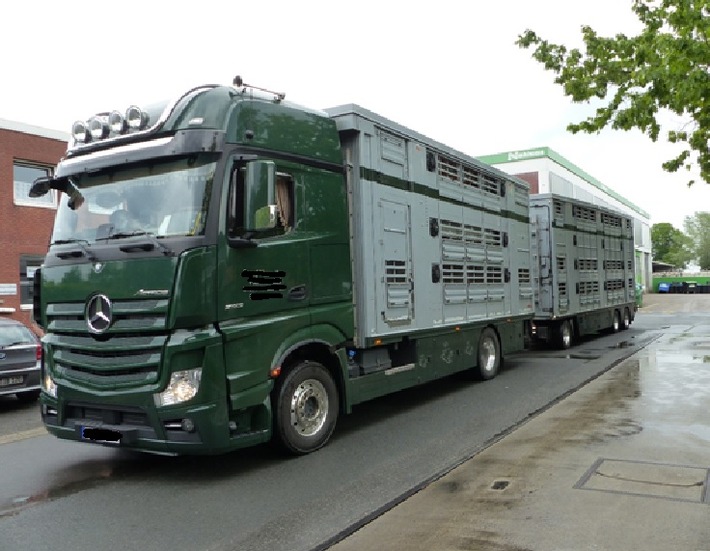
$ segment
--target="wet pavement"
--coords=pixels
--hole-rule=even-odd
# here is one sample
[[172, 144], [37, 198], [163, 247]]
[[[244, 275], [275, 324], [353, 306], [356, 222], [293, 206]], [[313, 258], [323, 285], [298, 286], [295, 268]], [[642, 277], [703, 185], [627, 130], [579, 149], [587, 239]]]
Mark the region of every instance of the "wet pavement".
[[[593, 381], [534, 418], [455, 469], [330, 548], [334, 551], [363, 550], [556, 550], [710, 550], [710, 421], [710, 325], [706, 316], [698, 316], [684, 325], [658, 323], [657, 338]], [[647, 311], [661, 314], [669, 310], [651, 305]]]

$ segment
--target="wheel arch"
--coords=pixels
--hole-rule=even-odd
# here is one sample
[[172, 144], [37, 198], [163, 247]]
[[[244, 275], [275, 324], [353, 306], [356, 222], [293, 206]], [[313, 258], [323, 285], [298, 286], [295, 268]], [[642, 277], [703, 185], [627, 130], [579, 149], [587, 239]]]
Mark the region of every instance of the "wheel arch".
[[316, 336], [314, 333], [316, 328], [309, 328], [305, 331], [296, 333], [288, 338], [276, 352], [272, 366], [280, 368], [278, 378], [282, 378], [301, 361], [309, 360], [319, 363], [325, 367], [333, 378], [340, 397], [340, 409], [342, 413], [347, 413], [349, 406], [347, 406], [346, 388], [343, 370], [345, 362], [345, 351], [341, 344], [346, 340], [343, 334], [329, 326], [322, 326], [326, 329]]

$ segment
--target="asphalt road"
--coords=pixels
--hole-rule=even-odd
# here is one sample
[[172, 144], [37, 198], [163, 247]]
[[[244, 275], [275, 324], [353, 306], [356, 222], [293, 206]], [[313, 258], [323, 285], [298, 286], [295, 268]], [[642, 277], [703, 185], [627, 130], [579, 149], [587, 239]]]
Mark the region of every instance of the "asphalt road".
[[[491, 382], [473, 383], [454, 377], [361, 405], [341, 421], [329, 446], [309, 456], [284, 459], [265, 446], [217, 457], [185, 457], [171, 458], [130, 453], [119, 450], [60, 441], [42, 433], [36, 408], [13, 406], [10, 399], [0, 401], [0, 548], [4, 551], [27, 550], [210, 550], [320, 550], [480, 451], [529, 418], [591, 380], [656, 337], [668, 315], [650, 299], [629, 330], [584, 341], [568, 351], [538, 350], [509, 357], [501, 374]], [[706, 311], [710, 311], [710, 295], [706, 295]]]

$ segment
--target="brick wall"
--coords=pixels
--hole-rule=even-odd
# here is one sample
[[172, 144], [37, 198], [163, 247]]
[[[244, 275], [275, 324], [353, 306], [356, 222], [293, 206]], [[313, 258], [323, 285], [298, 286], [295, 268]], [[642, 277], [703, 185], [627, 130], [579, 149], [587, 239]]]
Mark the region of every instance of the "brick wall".
[[529, 183], [530, 187], [530, 193], [531, 195], [539, 193], [539, 172], [529, 172], [527, 173], [523, 173], [515, 174], [515, 176]]
[[15, 312], [0, 314], [22, 321], [41, 333], [33, 324], [31, 310], [21, 310], [20, 305], [20, 255], [27, 254], [44, 256], [47, 250], [55, 213], [55, 209], [23, 206], [14, 204], [14, 185], [13, 166], [15, 162], [20, 161], [41, 166], [54, 167], [66, 151], [67, 143], [59, 139], [55, 139], [32, 133], [0, 128], [0, 256], [0, 284], [17, 284], [17, 295], [0, 295], [0, 308], [14, 308]]

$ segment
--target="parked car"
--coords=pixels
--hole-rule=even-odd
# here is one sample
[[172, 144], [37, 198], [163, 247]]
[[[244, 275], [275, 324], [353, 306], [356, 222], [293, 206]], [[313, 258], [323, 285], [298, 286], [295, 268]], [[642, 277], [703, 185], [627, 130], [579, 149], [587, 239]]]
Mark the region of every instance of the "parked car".
[[40, 393], [40, 375], [42, 355], [42, 349], [39, 339], [32, 330], [20, 322], [5, 318], [0, 318], [0, 396], [14, 394], [20, 401], [29, 403], [37, 400]]

